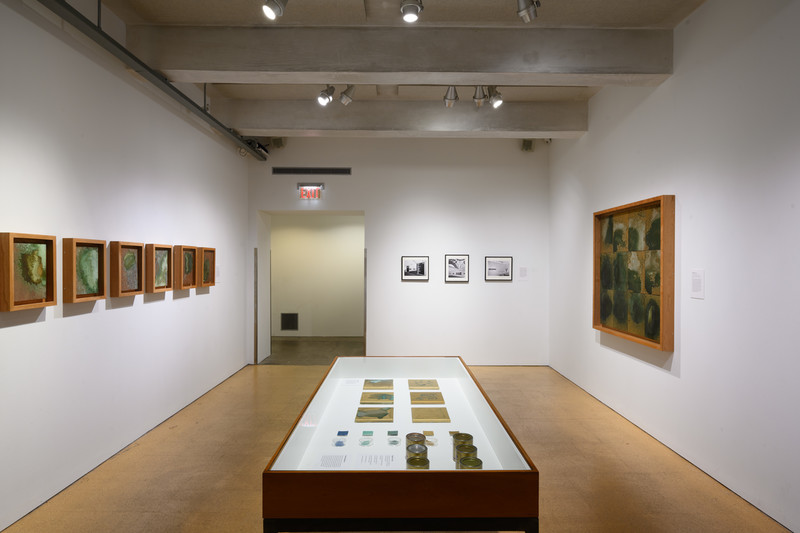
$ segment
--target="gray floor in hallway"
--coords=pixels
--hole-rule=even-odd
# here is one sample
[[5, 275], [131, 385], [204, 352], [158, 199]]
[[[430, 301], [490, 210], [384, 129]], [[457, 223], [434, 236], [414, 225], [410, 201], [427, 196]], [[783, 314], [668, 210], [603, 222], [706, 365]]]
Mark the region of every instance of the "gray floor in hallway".
[[330, 365], [336, 356], [365, 356], [365, 337], [301, 337], [273, 336], [271, 340], [271, 355], [265, 358], [260, 364], [295, 365]]
[[[326, 370], [325, 365], [253, 365], [246, 367], [9, 528], [6, 533], [49, 532], [257, 532], [261, 530], [261, 472]], [[471, 367], [479, 381], [540, 470], [540, 527], [542, 532], [786, 532], [784, 528], [548, 367]]]

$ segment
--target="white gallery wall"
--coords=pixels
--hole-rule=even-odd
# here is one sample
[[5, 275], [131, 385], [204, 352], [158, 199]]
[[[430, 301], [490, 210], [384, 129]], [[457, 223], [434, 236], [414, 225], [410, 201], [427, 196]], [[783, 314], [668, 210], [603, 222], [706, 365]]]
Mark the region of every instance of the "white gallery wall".
[[[28, 21], [24, 4], [0, 3], [0, 231], [57, 236], [57, 307], [0, 314], [0, 529], [6, 527], [243, 366], [244, 362], [244, 280], [245, 264], [247, 165], [229, 143], [222, 143], [151, 94], [118, 65], [60, 40], [59, 30]], [[67, 237], [216, 247], [219, 278], [215, 287], [77, 304], [62, 304], [62, 239]]]
[[[270, 235], [272, 330], [278, 336], [332, 336], [347, 337], [364, 335], [364, 215], [332, 214], [317, 214], [305, 212], [301, 214], [271, 215], [271, 231]], [[281, 313], [298, 313], [298, 330], [281, 330]]]
[[[548, 344], [548, 219], [547, 151], [540, 147], [533, 152], [522, 152], [519, 140], [379, 139], [291, 139], [285, 148], [272, 150], [269, 165], [251, 164], [250, 193], [251, 242], [255, 248], [266, 227], [259, 211], [364, 212], [367, 261], [366, 310], [367, 355], [460, 355], [470, 364], [528, 365], [547, 364]], [[271, 167], [351, 167], [353, 175], [315, 176], [312, 181], [325, 181], [325, 189], [320, 200], [302, 200], [295, 186], [308, 176], [271, 175]], [[514, 256], [513, 282], [484, 282], [484, 256]], [[444, 254], [470, 254], [470, 280], [468, 284], [444, 283]], [[431, 278], [426, 282], [401, 282], [401, 255], [429, 256]], [[268, 319], [259, 312], [259, 345], [268, 327]], [[251, 294], [248, 309], [253, 308]]]
[[[800, 321], [800, 120], [797, 28], [800, 24], [800, 3], [783, 0], [710, 0], [675, 30], [675, 75], [658, 88], [605, 88], [590, 101], [590, 131], [578, 141], [556, 141], [551, 152], [551, 366], [792, 530], [800, 530], [800, 441], [797, 331]], [[662, 354], [591, 330], [592, 252], [592, 212], [663, 194], [676, 194], [676, 346], [673, 354]], [[706, 299], [690, 299], [691, 271], [705, 270]]]

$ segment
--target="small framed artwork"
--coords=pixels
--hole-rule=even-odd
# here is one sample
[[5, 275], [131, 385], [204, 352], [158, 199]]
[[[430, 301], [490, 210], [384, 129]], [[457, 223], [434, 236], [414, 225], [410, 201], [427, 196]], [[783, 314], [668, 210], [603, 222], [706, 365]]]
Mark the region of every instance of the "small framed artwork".
[[143, 274], [144, 258], [144, 244], [131, 242], [111, 241], [110, 246], [110, 297], [119, 297], [132, 296], [144, 293], [144, 278]]
[[445, 282], [456, 282], [469, 283], [469, 255], [463, 254], [464, 255], [448, 254], [445, 257]]
[[62, 242], [63, 252], [63, 294], [65, 303], [74, 303], [106, 299], [106, 279], [105, 275], [106, 241], [72, 238], [64, 238]]
[[599, 331], [620, 337], [662, 351], [674, 351], [674, 250], [675, 228], [675, 195], [664, 195], [594, 213], [594, 244], [593, 327]]
[[182, 290], [198, 287], [198, 248], [193, 246], [186, 246], [182, 245], [173, 247], [174, 253], [174, 288], [177, 290]]
[[0, 233], [0, 311], [13, 311], [38, 308], [56, 305], [57, 299], [55, 274], [56, 270], [55, 252], [56, 248], [56, 238], [51, 236], [15, 233]]
[[200, 258], [200, 272], [199, 287], [209, 287], [215, 285], [215, 248], [199, 248]]
[[513, 258], [509, 256], [485, 256], [485, 281], [512, 281], [513, 273]]
[[146, 278], [145, 289], [147, 293], [157, 293], [171, 291], [173, 284], [173, 258], [171, 245], [147, 244], [145, 248], [146, 268]]
[[404, 281], [428, 281], [429, 277], [429, 256], [401, 256], [401, 279]]

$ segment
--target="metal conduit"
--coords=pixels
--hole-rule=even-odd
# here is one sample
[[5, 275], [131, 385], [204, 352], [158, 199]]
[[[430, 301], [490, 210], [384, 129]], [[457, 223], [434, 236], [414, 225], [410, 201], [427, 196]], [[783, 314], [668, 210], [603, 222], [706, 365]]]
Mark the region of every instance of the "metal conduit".
[[[121, 61], [129, 68], [140, 75], [182, 105], [191, 112], [242, 149], [260, 161], [266, 161], [267, 157], [266, 151], [260, 144], [253, 140], [247, 140], [223, 124], [204, 109], [175, 87], [161, 74], [151, 68], [104, 32], [99, 26], [94, 24], [71, 6], [65, 0], [38, 0], [38, 2], [74, 27]], [[101, 7], [98, 1], [98, 14]]]

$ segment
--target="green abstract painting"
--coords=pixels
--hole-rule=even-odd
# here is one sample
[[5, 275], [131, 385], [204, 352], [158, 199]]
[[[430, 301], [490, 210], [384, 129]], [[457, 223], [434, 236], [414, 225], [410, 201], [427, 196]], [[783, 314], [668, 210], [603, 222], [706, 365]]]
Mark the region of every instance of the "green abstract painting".
[[24, 242], [15, 242], [13, 247], [14, 261], [14, 302], [21, 303], [44, 301], [47, 297], [47, 246], [44, 244]]
[[155, 251], [155, 259], [154, 282], [156, 288], [164, 288], [168, 286], [169, 278], [169, 261], [170, 251], [169, 249], [157, 248]]
[[210, 284], [214, 279], [214, 251], [206, 250], [203, 254], [203, 276], [202, 280], [204, 284]]
[[183, 286], [191, 286], [195, 285], [195, 259], [196, 251], [193, 249], [185, 249], [183, 252]]
[[121, 276], [121, 292], [127, 292], [136, 291], [140, 290], [140, 249], [133, 247], [123, 247], [121, 251], [121, 265], [122, 269]]
[[646, 207], [630, 212], [606, 216], [600, 221], [601, 245], [599, 267], [600, 295], [600, 320], [603, 326], [658, 342], [660, 341], [661, 267], [661, 218], [660, 207]]
[[76, 294], [80, 296], [93, 295], [99, 294], [100, 274], [100, 249], [96, 246], [76, 245], [76, 254], [75, 258], [76, 264]]

